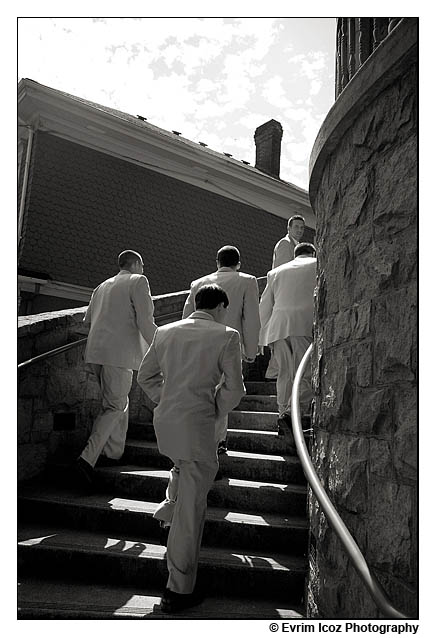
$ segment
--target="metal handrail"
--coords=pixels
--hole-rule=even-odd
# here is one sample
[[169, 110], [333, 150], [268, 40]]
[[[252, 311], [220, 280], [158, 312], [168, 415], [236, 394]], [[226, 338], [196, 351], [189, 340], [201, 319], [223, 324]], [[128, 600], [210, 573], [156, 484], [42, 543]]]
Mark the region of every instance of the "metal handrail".
[[292, 389], [291, 410], [293, 434], [298, 454], [306, 477], [328, 521], [336, 533], [351, 561], [379, 609], [389, 618], [398, 619], [409, 618], [393, 606], [375, 577], [371, 572], [361, 551], [327, 495], [317, 475], [309, 455], [305, 442], [300, 417], [299, 396], [300, 384], [314, 345], [311, 344], [303, 357], [296, 373]]
[[[17, 367], [19, 371], [20, 370], [30, 365], [62, 353], [82, 344], [83, 344], [87, 341], [87, 337], [83, 338], [56, 348], [45, 353], [43, 353], [23, 362], [19, 363]], [[178, 316], [182, 314], [182, 311], [177, 311], [175, 312], [166, 314], [155, 317], [155, 320], [159, 320], [166, 319]]]
[[86, 337], [70, 343], [69, 343], [42, 354], [36, 356], [17, 365], [19, 370], [32, 364], [56, 355], [71, 349], [87, 341], [87, 337]]

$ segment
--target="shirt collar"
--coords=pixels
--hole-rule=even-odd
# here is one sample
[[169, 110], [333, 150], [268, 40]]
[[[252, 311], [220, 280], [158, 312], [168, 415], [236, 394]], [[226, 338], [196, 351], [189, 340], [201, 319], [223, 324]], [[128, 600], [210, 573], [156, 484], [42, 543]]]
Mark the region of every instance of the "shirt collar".
[[215, 321], [213, 316], [207, 312], [201, 310], [197, 310], [190, 314], [191, 315], [187, 318], [198, 319], [203, 319]]
[[217, 272], [235, 272], [233, 268], [229, 267], [225, 267], [221, 266], [223, 267], [218, 268]]

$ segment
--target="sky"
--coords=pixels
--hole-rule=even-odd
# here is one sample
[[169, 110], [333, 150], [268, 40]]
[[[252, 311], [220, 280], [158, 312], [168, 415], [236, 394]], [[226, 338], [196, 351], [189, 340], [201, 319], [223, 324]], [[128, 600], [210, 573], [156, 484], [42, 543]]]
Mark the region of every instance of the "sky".
[[280, 178], [304, 188], [308, 189], [308, 169], [310, 153], [320, 127], [334, 101], [335, 18], [278, 18], [264, 17], [242, 18], [157, 18], [22, 17], [18, 19], [18, 78], [29, 78], [47, 86], [135, 115], [144, 116], [152, 124], [168, 130], [176, 130], [192, 141], [206, 143], [212, 150], [229, 153], [236, 159], [255, 164], [254, 130], [270, 119], [278, 120], [283, 126]]
[[[280, 177], [304, 188], [308, 188], [308, 160], [318, 131], [334, 100], [335, 18], [205, 18], [142, 18], [19, 18], [18, 23], [18, 43], [12, 42], [17, 17], [11, 2], [3, 10], [2, 58], [5, 62], [2, 73], [7, 76], [7, 86], [12, 87], [18, 70], [18, 78], [26, 77], [60, 90], [134, 114], [144, 115], [153, 124], [169, 130], [175, 129], [191, 140], [205, 142], [214, 150], [232, 153], [234, 157], [254, 163], [253, 133], [257, 126], [272, 118], [279, 120], [284, 128]], [[420, 78], [419, 104], [422, 133], [420, 147], [420, 202], [422, 210], [419, 256], [422, 286], [419, 326], [427, 348], [421, 348], [421, 407], [425, 426], [421, 449], [422, 484], [421, 533], [421, 629], [427, 634], [425, 624], [435, 630], [433, 574], [428, 548], [432, 551], [434, 508], [430, 507], [435, 445], [434, 411], [435, 343], [435, 268], [432, 262], [436, 238], [435, 208], [435, 83], [427, 80], [435, 76], [434, 49], [436, 13], [433, 3], [418, 0], [414, 3], [399, 0], [390, 3], [370, 0], [364, 5], [357, 5], [371, 15], [420, 15]], [[16, 224], [8, 212], [16, 209], [16, 165], [5, 152], [2, 159], [3, 184], [11, 186], [2, 218], [6, 222], [8, 236], [16, 238]], [[22, 0], [15, 9], [25, 14], [71, 11], [70, 3], [33, 3]], [[96, 10], [90, 1], [75, 0], [74, 12], [111, 12], [109, 1]], [[323, 8], [338, 16], [350, 15], [350, 2], [334, 2]], [[3, 334], [13, 334], [16, 327], [14, 312], [3, 312]], [[2, 380], [10, 395], [16, 394], [9, 365], [5, 365]], [[18, 633], [15, 616], [16, 596], [14, 588], [6, 588], [12, 599], [5, 609], [14, 611], [12, 636]], [[5, 126], [6, 148], [16, 148], [16, 131], [13, 126]], [[11, 308], [15, 302], [16, 290], [14, 278], [5, 276]], [[290, 11], [289, 3], [263, 5], [265, 11], [285, 13]], [[12, 351], [4, 344], [8, 362], [16, 360], [14, 340], [7, 340]], [[115, 11], [132, 10], [133, 1], [116, 5]], [[58, 632], [57, 624], [44, 624], [44, 634]], [[266, 634], [266, 626], [260, 625], [258, 634], [252, 624], [249, 630], [252, 636]], [[17, 69], [9, 61], [17, 44]], [[9, 551], [11, 574], [15, 569], [15, 555]], [[227, 2], [222, 2], [219, 12], [231, 13]], [[14, 428], [8, 428], [11, 435], [10, 447], [15, 447]], [[312, 2], [311, 10], [324, 13], [317, 2]], [[147, 12], [160, 10], [155, 4], [147, 3]], [[174, 13], [172, 2], [167, 1], [165, 11]], [[209, 11], [200, 2], [196, 13]], [[12, 490], [11, 510], [16, 506]]]

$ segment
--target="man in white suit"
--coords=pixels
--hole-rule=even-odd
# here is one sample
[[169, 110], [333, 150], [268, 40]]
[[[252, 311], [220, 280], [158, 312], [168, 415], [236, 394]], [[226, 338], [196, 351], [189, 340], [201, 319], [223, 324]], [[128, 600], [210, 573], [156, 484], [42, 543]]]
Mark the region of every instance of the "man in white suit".
[[[259, 312], [259, 291], [257, 279], [252, 275], [240, 271], [240, 252], [235, 246], [227, 245], [218, 250], [216, 259], [217, 271], [193, 281], [190, 287], [190, 292], [185, 303], [182, 318], [188, 317], [195, 310], [195, 296], [202, 285], [216, 284], [223, 288], [228, 296], [229, 302], [225, 324], [239, 331], [243, 361], [253, 362], [257, 355], [260, 325]], [[226, 452], [227, 417], [216, 423], [219, 453]]]
[[[314, 301], [314, 292], [316, 281], [316, 262], [314, 245], [307, 243], [300, 243], [294, 250], [295, 259], [272, 270], [267, 274], [267, 284], [260, 301], [260, 316], [261, 320], [260, 343], [271, 347], [279, 367], [277, 380], [278, 426], [291, 425], [291, 394], [295, 373], [302, 358], [312, 339], [312, 332]], [[309, 366], [302, 380], [300, 399], [301, 406], [306, 412], [311, 398], [310, 370]]]
[[[287, 234], [277, 242], [274, 248], [272, 263], [272, 269], [284, 264], [294, 259], [294, 249], [301, 240], [304, 233], [305, 225], [305, 220], [303, 216], [296, 214], [289, 218], [287, 225]], [[278, 372], [278, 365], [272, 353], [271, 354], [269, 364], [265, 374], [266, 378], [272, 379], [277, 378]]]
[[119, 273], [103, 282], [94, 290], [84, 318], [84, 323], [90, 325], [85, 354], [86, 366], [95, 373], [100, 386], [102, 398], [102, 409], [94, 423], [91, 434], [86, 445], [74, 466], [74, 473], [79, 484], [83, 487], [91, 487], [93, 480], [93, 468], [98, 460], [104, 464], [114, 464], [120, 459], [124, 451], [128, 422], [128, 396], [132, 382], [133, 370], [137, 370], [157, 328], [153, 316], [154, 307], [147, 278], [143, 274], [143, 261], [140, 254], [131, 250], [125, 250], [118, 256]]
[[173, 461], [175, 467], [171, 471], [165, 499], [158, 507], [154, 516], [170, 529], [167, 545], [167, 563], [169, 574], [161, 605], [163, 611], [170, 613], [199, 603], [202, 599], [194, 590], [208, 494], [218, 469], [215, 421], [224, 417], [238, 404], [245, 392], [242, 375], [239, 333], [225, 324], [228, 302], [227, 292], [215, 284], [200, 287], [195, 298], [196, 310], [185, 319], [158, 328], [151, 346], [141, 364], [137, 379], [140, 386], [157, 406], [154, 412], [154, 425], [159, 451]]
[[259, 290], [256, 277], [240, 271], [240, 252], [236, 247], [228, 245], [218, 249], [216, 260], [217, 271], [193, 281], [190, 287], [190, 292], [185, 303], [182, 318], [188, 317], [195, 310], [195, 296], [202, 285], [216, 284], [223, 288], [227, 294], [229, 302], [225, 324], [239, 331], [242, 349], [243, 360], [253, 362], [257, 354], [260, 325], [259, 314]]
[[303, 236], [305, 227], [305, 219], [303, 216], [296, 214], [289, 219], [287, 225], [287, 234], [277, 242], [273, 251], [272, 269], [284, 264], [294, 259], [294, 249], [301, 240]]

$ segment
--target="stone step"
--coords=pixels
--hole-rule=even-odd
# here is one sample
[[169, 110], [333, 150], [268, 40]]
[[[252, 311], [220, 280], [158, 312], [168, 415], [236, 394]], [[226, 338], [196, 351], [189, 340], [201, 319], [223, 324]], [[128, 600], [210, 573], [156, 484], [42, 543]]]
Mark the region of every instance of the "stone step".
[[261, 430], [267, 430], [276, 431], [277, 425], [278, 413], [273, 411], [251, 411], [246, 410], [242, 411], [233, 411], [229, 413], [228, 424], [229, 428]]
[[297, 605], [293, 607], [278, 605], [276, 600], [251, 600], [240, 597], [232, 598], [228, 596], [209, 597], [200, 605], [174, 615], [162, 614], [160, 607], [162, 588], [135, 587], [126, 587], [110, 585], [93, 585], [91, 597], [89, 584], [64, 580], [45, 580], [27, 577], [20, 579], [18, 590], [18, 619], [34, 619], [73, 620], [88, 619], [92, 620], [131, 619], [136, 620], [183, 619], [194, 620], [227, 619], [231, 620], [242, 619], [250, 620], [269, 619], [304, 619], [303, 610]]
[[276, 381], [244, 381], [245, 386], [247, 395], [276, 395]]
[[277, 432], [271, 431], [258, 431], [243, 429], [228, 429], [227, 440], [229, 450], [238, 451], [252, 452], [264, 454], [281, 454], [296, 455], [296, 447], [293, 442], [287, 445], [284, 436], [279, 436]]
[[239, 405], [234, 409], [240, 411], [264, 411], [273, 412], [277, 411], [277, 399], [275, 394], [269, 395], [252, 395], [246, 394], [241, 400]]
[[[262, 453], [273, 453], [280, 454], [285, 453], [292, 454], [296, 454], [296, 447], [292, 442], [289, 446], [285, 441], [285, 438], [278, 435], [277, 431], [269, 430], [234, 429], [228, 429], [227, 440], [229, 450], [251, 451]], [[128, 440], [156, 441], [154, 430], [152, 425], [148, 426], [136, 424], [129, 426], [128, 435]]]
[[[274, 420], [269, 416], [264, 423], [261, 418], [256, 421], [246, 414], [252, 415], [255, 411], [249, 411], [245, 410], [244, 412], [238, 411], [232, 412], [229, 421], [228, 433], [243, 430], [253, 434], [260, 432], [277, 433], [277, 413]], [[155, 431], [152, 423], [133, 423], [129, 423], [128, 437], [132, 439], [141, 440], [156, 441]], [[309, 437], [308, 431], [311, 426], [311, 420], [309, 415], [301, 415], [302, 426], [308, 433], [304, 435]]]
[[[112, 584], [135, 587], [162, 587], [167, 579], [165, 547], [124, 534], [110, 535], [100, 533], [66, 529], [49, 525], [23, 525], [18, 529], [18, 575], [26, 577], [44, 573], [46, 578], [66, 578], [83, 582]], [[210, 595], [243, 595], [249, 598], [265, 596], [267, 591], [269, 597], [291, 604], [302, 600], [307, 563], [306, 559], [270, 551], [245, 553], [232, 549], [202, 547], [200, 553], [197, 584]]]
[[[278, 413], [274, 411], [246, 410], [236, 410], [229, 413], [228, 424], [229, 428], [275, 431], [277, 430], [277, 425]], [[152, 423], [139, 423], [129, 422], [128, 436], [131, 438], [150, 440], [155, 440], [154, 428]]]
[[145, 423], [129, 422], [128, 432], [127, 435], [128, 439], [143, 440], [152, 441], [156, 441], [155, 431], [152, 423]]
[[[242, 429], [228, 429], [228, 446], [229, 450], [252, 452], [271, 454], [284, 454], [294, 456], [297, 454], [296, 447], [292, 433], [289, 437], [280, 436], [277, 431], [258, 431]], [[308, 448], [312, 437], [309, 430], [303, 433]]]
[[[18, 515], [21, 522], [51, 524], [60, 524], [64, 527], [116, 534], [121, 533], [129, 534], [159, 542], [158, 523], [152, 516], [157, 507], [158, 501], [135, 500], [123, 497], [115, 497], [111, 494], [79, 495], [72, 490], [41, 484], [21, 489], [18, 500]], [[208, 508], [202, 542], [202, 546], [229, 546], [242, 548], [246, 551], [251, 550], [264, 550], [274, 547], [276, 551], [281, 551], [296, 555], [306, 555], [308, 539], [308, 524], [305, 518], [291, 515], [265, 514], [253, 514], [217, 508]]]
[[[271, 481], [245, 480], [230, 478], [224, 478], [215, 482], [208, 495], [208, 506], [256, 514], [263, 513], [274, 513], [289, 516], [305, 516], [306, 510], [307, 489], [306, 485], [281, 483], [275, 483]], [[117, 496], [124, 496], [135, 499], [142, 499], [146, 494], [148, 500], [159, 502], [165, 498], [165, 492], [168, 481], [168, 470], [151, 467], [127, 466], [109, 468], [101, 468], [96, 471], [97, 489], [102, 492], [108, 492]]]
[[[250, 480], [261, 480], [285, 483], [304, 483], [305, 479], [300, 461], [297, 456], [278, 454], [266, 454], [230, 450], [225, 454], [219, 456], [220, 469], [225, 477], [229, 477]], [[123, 459], [125, 463], [129, 464], [151, 466], [167, 469], [172, 468], [172, 463], [167, 457], [160, 455], [156, 442], [127, 439]]]

